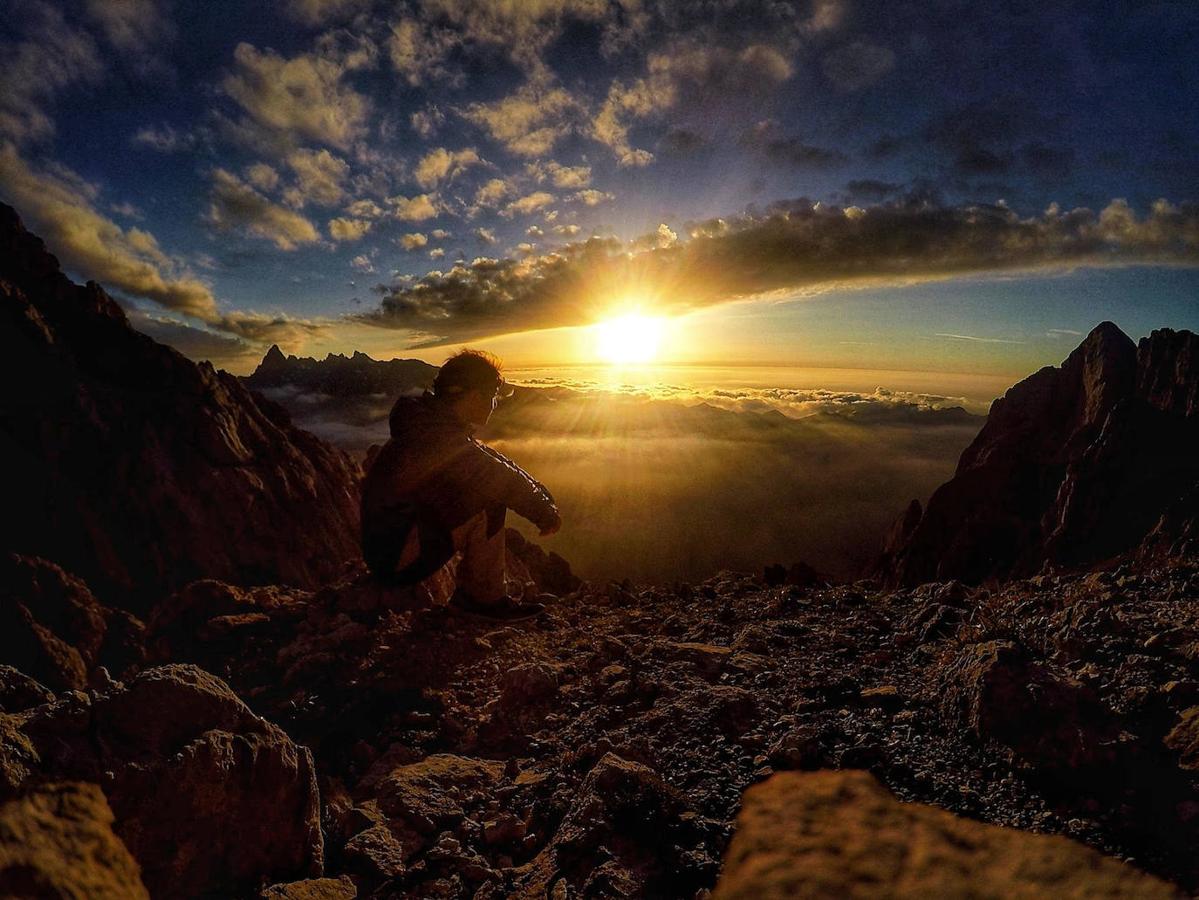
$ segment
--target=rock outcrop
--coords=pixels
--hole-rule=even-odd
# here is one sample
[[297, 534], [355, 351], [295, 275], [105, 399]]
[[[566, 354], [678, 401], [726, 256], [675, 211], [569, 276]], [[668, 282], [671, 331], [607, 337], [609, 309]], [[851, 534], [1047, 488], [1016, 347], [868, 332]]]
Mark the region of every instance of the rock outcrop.
[[74, 285], [39, 239], [25, 230], [13, 209], [0, 205], [0, 463], [8, 474], [0, 547], [53, 561], [84, 580], [104, 603], [141, 613], [166, 592], [205, 575], [239, 583], [286, 583], [311, 586], [335, 573], [357, 550], [356, 466], [349, 458], [295, 427], [281, 407], [253, 395], [234, 376], [191, 361], [131, 328], [122, 309], [98, 284]]
[[[0, 559], [0, 663], [11, 666], [54, 691], [82, 689], [99, 676], [99, 667], [118, 676], [142, 661], [143, 624], [131, 614], [99, 604], [85, 583], [45, 560], [11, 555]], [[1, 706], [11, 712], [19, 698], [6, 688]]]
[[1154, 549], [1165, 554], [1191, 552], [1199, 501], [1199, 336], [1187, 331], [1157, 330], [1136, 345], [1110, 321], [1097, 326], [1059, 368], [1047, 367], [1018, 383], [993, 404], [985, 426], [961, 457], [954, 478], [936, 490], [923, 511], [909, 507], [883, 554], [882, 573], [890, 582], [908, 585], [953, 578], [972, 583], [1033, 574], [1045, 567], [1081, 569], [1135, 551], [1152, 533]]
[[56, 702], [33, 709], [18, 720], [19, 732], [4, 739], [8, 748], [27, 740], [21, 790], [44, 780], [88, 781], [100, 785], [115, 817], [114, 831], [141, 866], [144, 883], [155, 897], [185, 897], [242, 891], [273, 881], [322, 874], [323, 853], [317, 785], [311, 754], [291, 741], [280, 729], [254, 715], [221, 681], [195, 667], [178, 665], [149, 669], [130, 682], [96, 694], [68, 693]]
[[748, 791], [713, 900], [780, 900], [793, 897], [947, 897], [1172, 898], [1182, 896], [1171, 885], [1062, 837], [1030, 834], [971, 821], [923, 804], [901, 803], [868, 773], [856, 771], [781, 773]]

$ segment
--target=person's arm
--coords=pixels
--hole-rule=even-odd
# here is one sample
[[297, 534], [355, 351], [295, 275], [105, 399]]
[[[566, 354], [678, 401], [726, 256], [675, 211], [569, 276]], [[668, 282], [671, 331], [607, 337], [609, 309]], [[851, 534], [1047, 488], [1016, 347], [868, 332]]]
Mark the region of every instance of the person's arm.
[[494, 503], [502, 503], [543, 530], [552, 533], [560, 523], [560, 517], [552, 496], [546, 488], [512, 460], [495, 450], [472, 440], [467, 442], [457, 453], [458, 457], [450, 467], [461, 494], [471, 505], [481, 507]]

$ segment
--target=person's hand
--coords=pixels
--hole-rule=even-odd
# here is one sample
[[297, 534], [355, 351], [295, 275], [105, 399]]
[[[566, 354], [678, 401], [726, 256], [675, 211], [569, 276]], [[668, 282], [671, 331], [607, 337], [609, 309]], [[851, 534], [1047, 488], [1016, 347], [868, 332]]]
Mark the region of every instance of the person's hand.
[[555, 534], [561, 529], [562, 521], [560, 516], [555, 510], [552, 520], [546, 523], [539, 531], [540, 536], [547, 537]]

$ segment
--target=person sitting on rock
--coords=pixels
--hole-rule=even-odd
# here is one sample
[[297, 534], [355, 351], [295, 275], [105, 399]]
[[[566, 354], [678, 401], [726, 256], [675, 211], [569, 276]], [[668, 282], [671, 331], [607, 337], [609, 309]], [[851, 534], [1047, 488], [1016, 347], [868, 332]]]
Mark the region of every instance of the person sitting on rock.
[[361, 515], [363, 555], [373, 575], [390, 584], [411, 585], [434, 574], [458, 552], [457, 587], [450, 604], [460, 610], [490, 618], [510, 620], [531, 617], [544, 610], [541, 604], [524, 603], [507, 595], [504, 520], [508, 508], [534, 523], [544, 537], [558, 532], [562, 521], [550, 492], [516, 463], [475, 439], [472, 432], [488, 421], [500, 398], [513, 393], [503, 378], [499, 359], [482, 351], [465, 350], [448, 359], [435, 378], [432, 393], [398, 399], [390, 415], [391, 436], [368, 471], [362, 488]]

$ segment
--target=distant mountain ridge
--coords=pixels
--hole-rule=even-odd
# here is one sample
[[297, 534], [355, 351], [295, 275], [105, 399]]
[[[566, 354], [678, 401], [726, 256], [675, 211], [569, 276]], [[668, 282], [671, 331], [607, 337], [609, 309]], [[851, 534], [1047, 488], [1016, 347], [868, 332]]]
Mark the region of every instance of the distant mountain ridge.
[[1060, 367], [1045, 367], [1017, 384], [993, 404], [985, 426], [960, 458], [954, 478], [936, 490], [923, 510], [916, 500], [896, 525], [879, 568], [886, 579], [901, 585], [956, 578], [970, 583], [1024, 576], [1049, 568], [1083, 568], [1132, 552], [1176, 553], [1197, 534], [1199, 487], [1199, 336], [1189, 331], [1157, 330], [1136, 344], [1111, 322], [1103, 322], [1089, 334]]
[[49, 559], [84, 579], [105, 602], [141, 612], [166, 593], [200, 577], [221, 577], [241, 584], [282, 583], [311, 587], [336, 574], [357, 552], [357, 466], [348, 456], [293, 425], [285, 409], [248, 391], [235, 376], [192, 361], [131, 328], [122, 309], [96, 282], [79, 287], [67, 278], [41, 239], [25, 230], [15, 210], [0, 203], [0, 462], [7, 473], [4, 516], [0, 518], [4, 549]]
[[395, 359], [379, 361], [357, 350], [350, 356], [330, 353], [322, 360], [283, 354], [277, 344], [272, 346], [254, 372], [243, 379], [246, 384], [255, 389], [291, 386], [336, 397], [356, 397], [373, 394], [395, 395], [401, 392], [430, 388], [439, 367], [415, 359]]

